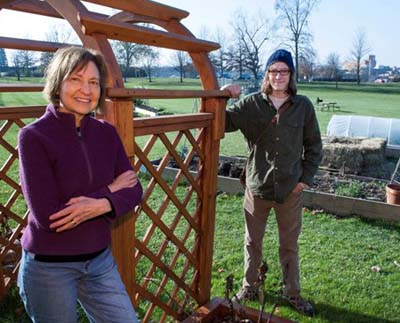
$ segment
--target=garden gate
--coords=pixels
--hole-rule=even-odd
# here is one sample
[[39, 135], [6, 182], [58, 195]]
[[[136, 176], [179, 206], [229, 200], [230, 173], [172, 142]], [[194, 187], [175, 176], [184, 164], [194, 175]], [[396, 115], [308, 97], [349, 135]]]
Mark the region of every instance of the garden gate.
[[[116, 223], [113, 229], [113, 240], [112, 249], [128, 291], [145, 323], [155, 319], [162, 322], [172, 319], [180, 320], [187, 316], [188, 309], [204, 304], [210, 297], [217, 172], [219, 149], [219, 142], [224, 132], [224, 110], [229, 93], [218, 90], [219, 86], [207, 53], [218, 48], [218, 44], [198, 39], [179, 22], [187, 16], [188, 12], [148, 0], [94, 0], [82, 2], [77, 0], [0, 0], [0, 8], [19, 11], [68, 21], [84, 46], [100, 50], [106, 59], [111, 77], [108, 86], [106, 105], [98, 112], [99, 116], [115, 125], [136, 171], [146, 170], [148, 181], [144, 181], [144, 197], [140, 210], [136, 210]], [[28, 215], [19, 184], [16, 136], [19, 129], [29, 122], [43, 114], [45, 106], [2, 106], [0, 110], [1, 127], [0, 132], [1, 167], [0, 172], [0, 261], [0, 299], [16, 280], [20, 255], [19, 240]], [[126, 88], [109, 40], [117, 40], [188, 52], [200, 76], [203, 90], [195, 91], [169, 90], [154, 90]], [[200, 113], [149, 118], [133, 118], [133, 98], [201, 98]], [[45, 52], [53, 52], [67, 44], [35, 40], [0, 37], [0, 48]], [[10, 85], [0, 84], [0, 93], [41, 92], [42, 85]], [[174, 159], [180, 169], [173, 181], [163, 180], [162, 173], [170, 159]], [[155, 146], [162, 147], [164, 152], [157, 167], [152, 164], [151, 159]], [[110, 15], [88, 9], [97, 7], [87, 3], [97, 4], [114, 10]], [[190, 147], [183, 159], [178, 148], [183, 142]], [[195, 157], [198, 161], [196, 174], [190, 173], [189, 166]], [[146, 138], [143, 145], [138, 144], [140, 137]]]

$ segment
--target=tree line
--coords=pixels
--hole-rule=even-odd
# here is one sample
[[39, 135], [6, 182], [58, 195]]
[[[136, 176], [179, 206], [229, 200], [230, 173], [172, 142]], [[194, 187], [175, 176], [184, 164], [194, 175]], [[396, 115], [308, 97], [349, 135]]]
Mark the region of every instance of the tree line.
[[[220, 49], [209, 54], [210, 59], [219, 78], [233, 75], [238, 79], [248, 79], [258, 80], [264, 76], [265, 44], [276, 44], [275, 47], [285, 47], [293, 53], [296, 68], [296, 80], [312, 80], [317, 73], [322, 78], [338, 81], [342, 76], [340, 56], [336, 53], [329, 54], [326, 64], [316, 64], [317, 53], [312, 44], [312, 34], [309, 27], [309, 20], [313, 11], [318, 5], [321, 0], [280, 0], [275, 3], [276, 19], [272, 21], [263, 15], [251, 16], [244, 11], [234, 12], [228, 33], [220, 28], [212, 32], [204, 29], [200, 38], [211, 39], [222, 45]], [[149, 46], [112, 40], [111, 44], [125, 80], [129, 77], [147, 77], [151, 83], [154, 68], [160, 66], [160, 50]], [[49, 53], [41, 53], [38, 58], [34, 52], [22, 50], [13, 51], [9, 63], [4, 49], [0, 49], [0, 72], [10, 72], [19, 80], [21, 75], [30, 76], [41, 76], [53, 54]], [[355, 63], [355, 72], [357, 84], [361, 82], [361, 69], [364, 57], [371, 51], [367, 44], [366, 33], [360, 29], [355, 34], [350, 56]], [[168, 64], [178, 71], [181, 83], [188, 74], [191, 78], [197, 73], [187, 52], [173, 51]], [[63, 43], [68, 43], [72, 38], [71, 33], [59, 28], [51, 28], [46, 37], [48, 41]]]

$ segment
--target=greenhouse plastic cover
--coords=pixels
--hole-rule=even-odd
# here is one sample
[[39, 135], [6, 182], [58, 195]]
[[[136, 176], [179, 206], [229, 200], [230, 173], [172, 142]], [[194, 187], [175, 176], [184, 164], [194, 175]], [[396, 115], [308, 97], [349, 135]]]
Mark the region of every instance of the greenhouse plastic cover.
[[378, 137], [387, 139], [387, 145], [396, 146], [396, 148], [400, 148], [400, 119], [363, 116], [355, 116], [333, 115], [328, 124], [327, 131], [328, 136], [360, 137]]

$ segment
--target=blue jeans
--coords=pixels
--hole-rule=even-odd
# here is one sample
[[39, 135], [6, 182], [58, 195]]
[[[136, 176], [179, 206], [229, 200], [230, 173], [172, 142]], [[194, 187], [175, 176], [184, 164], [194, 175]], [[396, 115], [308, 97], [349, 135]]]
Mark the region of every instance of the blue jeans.
[[77, 322], [77, 300], [81, 304], [90, 322], [119, 323], [138, 323], [134, 309], [119, 274], [113, 257], [108, 247], [104, 252], [90, 261], [56, 263], [42, 262], [35, 260], [33, 254], [23, 251], [18, 278], [18, 287], [27, 312], [34, 323], [72, 323]]

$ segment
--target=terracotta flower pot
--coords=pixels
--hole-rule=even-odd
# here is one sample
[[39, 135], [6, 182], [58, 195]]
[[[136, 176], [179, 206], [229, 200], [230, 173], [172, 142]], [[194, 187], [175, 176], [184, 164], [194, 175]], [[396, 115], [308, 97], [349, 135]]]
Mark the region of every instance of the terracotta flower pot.
[[400, 205], [400, 184], [392, 183], [390, 183], [386, 185], [386, 191], [387, 203], [389, 204], [393, 204]]

